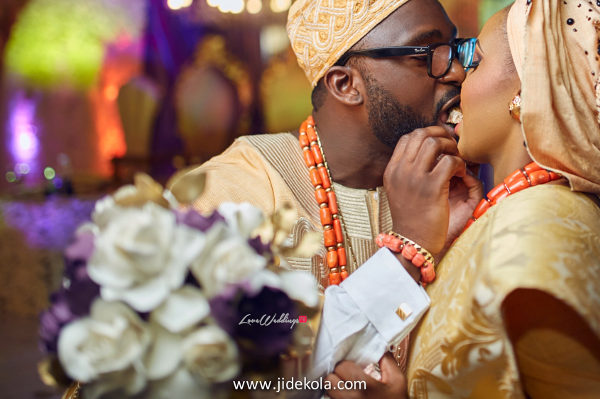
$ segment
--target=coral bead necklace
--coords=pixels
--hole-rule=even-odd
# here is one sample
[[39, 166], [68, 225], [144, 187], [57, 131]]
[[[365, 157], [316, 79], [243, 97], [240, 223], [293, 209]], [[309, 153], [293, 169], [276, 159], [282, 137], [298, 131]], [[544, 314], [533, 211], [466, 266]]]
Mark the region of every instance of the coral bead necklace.
[[341, 212], [338, 206], [336, 195], [332, 185], [331, 175], [329, 170], [315, 126], [313, 117], [309, 116], [302, 124], [300, 128], [299, 142], [302, 149], [305, 163], [309, 170], [310, 179], [315, 189], [315, 197], [320, 209], [320, 220], [323, 227], [324, 244], [327, 250], [326, 262], [329, 269], [329, 285], [338, 285], [348, 277], [347, 264], [347, 253], [344, 244], [344, 233], [347, 238], [346, 243], [353, 261], [356, 267], [356, 259], [343, 221]]
[[490, 208], [507, 197], [515, 193], [530, 187], [539, 185], [561, 179], [561, 175], [554, 172], [545, 170], [533, 161], [522, 169], [518, 169], [507, 177], [502, 183], [498, 185], [488, 193], [487, 198], [482, 199], [474, 211], [472, 217], [468, 222], [463, 232], [466, 230]]

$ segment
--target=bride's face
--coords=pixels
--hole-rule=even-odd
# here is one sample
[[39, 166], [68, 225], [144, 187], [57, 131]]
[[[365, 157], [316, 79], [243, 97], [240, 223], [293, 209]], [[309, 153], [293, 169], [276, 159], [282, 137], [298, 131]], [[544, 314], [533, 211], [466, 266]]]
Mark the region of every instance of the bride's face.
[[508, 137], [513, 130], [519, 128], [519, 124], [511, 118], [508, 109], [509, 103], [519, 91], [520, 81], [512, 60], [506, 32], [506, 18], [509, 11], [505, 9], [494, 15], [485, 25], [478, 39], [477, 47], [474, 56], [474, 60], [479, 61], [479, 66], [469, 71], [462, 86], [461, 99], [461, 106], [463, 113], [463, 120], [456, 128], [456, 133], [460, 137], [458, 148], [461, 155], [465, 160], [478, 163], [491, 163], [495, 156], [506, 148]]

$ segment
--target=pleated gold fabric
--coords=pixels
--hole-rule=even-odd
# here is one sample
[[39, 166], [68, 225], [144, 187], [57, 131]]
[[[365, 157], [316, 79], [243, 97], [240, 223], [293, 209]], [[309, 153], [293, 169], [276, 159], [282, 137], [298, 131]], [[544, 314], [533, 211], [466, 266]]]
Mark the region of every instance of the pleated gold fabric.
[[297, 0], [289, 10], [287, 26], [288, 35], [299, 64], [314, 88], [327, 71], [347, 51], [378, 24], [408, 0]]
[[566, 176], [574, 190], [600, 194], [600, 84], [600, 5], [595, 1], [532, 0], [528, 6], [527, 0], [517, 0], [509, 13], [507, 24], [510, 48], [522, 82], [521, 118], [523, 131], [529, 152], [533, 160], [544, 167], [558, 172]]
[[[207, 173], [205, 192], [192, 206], [203, 214], [211, 213], [224, 201], [249, 202], [262, 210], [265, 215], [270, 215], [285, 203], [290, 203], [297, 214], [297, 222], [292, 230], [291, 239], [292, 244], [296, 244], [307, 231], [323, 232], [319, 216], [319, 208], [314, 196], [314, 191], [297, 139], [289, 133], [248, 136], [239, 138], [226, 152], [212, 159], [190, 173]], [[351, 189], [335, 183], [333, 185], [348, 233], [352, 252], [348, 251], [348, 263], [347, 270], [351, 273], [373, 255], [378, 249], [374, 241], [378, 233], [391, 230], [392, 222], [386, 194], [383, 188], [372, 190]], [[282, 259], [282, 267], [312, 272], [317, 280], [321, 293], [328, 285], [329, 270], [325, 261], [326, 249], [323, 245], [319, 252], [311, 258], [290, 258]]]
[[[411, 335], [408, 370], [409, 393], [411, 398], [524, 398], [524, 378], [531, 397], [590, 398], [589, 392], [600, 392], [599, 361], [576, 342], [551, 330], [538, 332], [534, 340], [539, 345], [532, 347], [532, 340], [524, 341], [526, 345], [515, 349], [508, 338], [502, 314], [502, 304], [507, 295], [519, 288], [540, 290], [563, 302], [587, 323], [593, 332], [600, 338], [600, 209], [585, 194], [573, 192], [567, 187], [556, 185], [542, 185], [514, 194], [489, 210], [458, 239], [438, 266], [436, 281], [426, 287], [432, 301], [431, 308]], [[566, 389], [558, 382], [566, 380], [577, 382], [578, 388]], [[554, 390], [552, 396], [545, 396], [550, 386]], [[577, 389], [585, 389], [589, 393], [578, 395]]]

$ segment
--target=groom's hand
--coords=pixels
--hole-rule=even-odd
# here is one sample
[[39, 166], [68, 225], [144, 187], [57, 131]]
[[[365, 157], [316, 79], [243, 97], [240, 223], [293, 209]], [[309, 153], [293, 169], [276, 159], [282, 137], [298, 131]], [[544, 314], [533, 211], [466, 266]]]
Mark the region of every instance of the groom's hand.
[[435, 126], [417, 130], [401, 138], [384, 173], [384, 185], [389, 201], [394, 231], [414, 241], [434, 255], [442, 253], [446, 244], [450, 222], [450, 203], [451, 181], [454, 176], [463, 179], [467, 174], [466, 164], [458, 155], [457, 143], [444, 128]]
[[[344, 361], [340, 362], [336, 367], [333, 373], [327, 376], [325, 380], [330, 381], [332, 389], [328, 390], [327, 393], [332, 399], [384, 399], [388, 398], [393, 399], [403, 399], [407, 398], [407, 387], [406, 378], [397, 365], [392, 355], [388, 353], [382, 357], [379, 363], [381, 371], [381, 381], [378, 381], [368, 375], [358, 366], [354, 362]], [[337, 389], [338, 386], [345, 387], [344, 383], [349, 381], [365, 381], [361, 384], [363, 389]], [[355, 383], [356, 388], [359, 388], [358, 383]], [[348, 383], [349, 388], [352, 384]]]
[[466, 224], [471, 217], [475, 209], [483, 197], [483, 182], [474, 176], [479, 170], [472, 171], [470, 166], [466, 175], [462, 178], [455, 177], [451, 179], [450, 185], [449, 200], [450, 212], [449, 227], [445, 247], [435, 260], [439, 261], [462, 232]]

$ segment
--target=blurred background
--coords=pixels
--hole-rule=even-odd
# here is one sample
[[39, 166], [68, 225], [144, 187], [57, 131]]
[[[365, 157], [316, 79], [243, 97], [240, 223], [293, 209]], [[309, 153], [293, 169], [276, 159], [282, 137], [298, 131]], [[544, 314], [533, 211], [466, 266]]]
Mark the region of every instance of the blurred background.
[[[36, 341], [38, 313], [48, 305], [48, 295], [61, 284], [62, 252], [77, 226], [89, 218], [95, 199], [132, 180], [134, 173], [144, 171], [163, 183], [177, 169], [199, 164], [222, 152], [240, 135], [283, 132], [297, 128], [311, 110], [311, 88], [291, 51], [285, 29], [286, 17], [293, 0], [0, 0], [0, 398], [61, 398], [56, 391], [44, 386], [37, 376], [36, 365], [39, 358]], [[511, 0], [441, 0], [452, 20], [456, 23], [461, 37], [476, 36], [485, 20]]]

